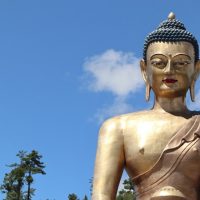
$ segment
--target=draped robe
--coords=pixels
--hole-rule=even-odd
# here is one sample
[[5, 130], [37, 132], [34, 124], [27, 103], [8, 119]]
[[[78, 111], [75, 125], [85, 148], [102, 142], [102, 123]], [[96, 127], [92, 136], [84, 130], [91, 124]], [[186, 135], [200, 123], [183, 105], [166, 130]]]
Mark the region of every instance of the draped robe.
[[195, 115], [179, 130], [173, 136], [165, 147], [161, 154], [159, 158], [151, 168], [147, 171], [133, 178], [133, 180], [136, 185], [136, 191], [137, 199], [142, 200], [183, 200], [200, 200], [200, 115]]

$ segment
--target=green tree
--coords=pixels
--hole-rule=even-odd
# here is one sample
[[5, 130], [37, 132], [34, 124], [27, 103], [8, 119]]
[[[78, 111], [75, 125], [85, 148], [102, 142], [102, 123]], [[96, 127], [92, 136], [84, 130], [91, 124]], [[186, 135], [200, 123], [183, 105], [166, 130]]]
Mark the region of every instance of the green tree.
[[[12, 168], [10, 172], [5, 174], [4, 178], [3, 183], [0, 188], [1, 192], [6, 194], [6, 199], [3, 200], [31, 200], [31, 198], [34, 194], [35, 189], [30, 187], [32, 186], [30, 185], [34, 182], [33, 176], [35, 174], [45, 174], [44, 170], [43, 169], [45, 168], [44, 164], [40, 160], [43, 156], [39, 155], [37, 151], [33, 150], [32, 152], [28, 154], [28, 153], [24, 151], [20, 151], [17, 155], [18, 158], [19, 156], [20, 162], [18, 163], [14, 163], [10, 165], [7, 166], [11, 168]], [[26, 184], [27, 186], [27, 190], [23, 191], [24, 185]]]
[[71, 194], [68, 195], [68, 200], [79, 200], [76, 194], [73, 193]]
[[83, 199], [84, 200], [88, 200], [88, 197], [85, 195]]
[[90, 196], [92, 196], [93, 184], [93, 177], [89, 179], [90, 187]]
[[34, 188], [31, 188], [31, 184], [32, 184], [34, 180], [32, 175], [39, 174], [45, 175], [46, 174], [44, 170], [45, 166], [43, 162], [40, 161], [42, 157], [37, 151], [33, 150], [30, 154], [25, 154], [20, 152], [18, 155], [22, 163], [23, 167], [24, 168], [26, 173], [25, 174], [25, 180], [28, 187], [27, 190], [26, 198], [27, 200], [31, 200], [31, 198], [34, 194], [35, 190]]
[[136, 199], [135, 194], [134, 185], [131, 179], [130, 178], [125, 180], [124, 179], [123, 185], [123, 189], [119, 191], [117, 196], [116, 200], [134, 200]]
[[[23, 195], [22, 188], [24, 184], [24, 178], [25, 172], [23, 168], [15, 167], [11, 170], [11, 172], [10, 173], [6, 173], [4, 178], [3, 183], [0, 188], [3, 193], [6, 193], [6, 199], [4, 200], [23, 200]], [[14, 165], [12, 165], [8, 167], [12, 167]]]

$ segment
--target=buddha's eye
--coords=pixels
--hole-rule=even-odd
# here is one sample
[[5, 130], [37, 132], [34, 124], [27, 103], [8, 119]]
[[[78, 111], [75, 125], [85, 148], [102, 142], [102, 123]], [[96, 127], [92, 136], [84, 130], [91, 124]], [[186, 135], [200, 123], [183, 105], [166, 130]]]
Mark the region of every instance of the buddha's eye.
[[177, 68], [182, 68], [188, 65], [189, 64], [191, 63], [188, 61], [174, 61], [173, 64], [174, 67]]
[[151, 63], [154, 67], [162, 69], [165, 68], [166, 64], [167, 63], [161, 60], [152, 60]]

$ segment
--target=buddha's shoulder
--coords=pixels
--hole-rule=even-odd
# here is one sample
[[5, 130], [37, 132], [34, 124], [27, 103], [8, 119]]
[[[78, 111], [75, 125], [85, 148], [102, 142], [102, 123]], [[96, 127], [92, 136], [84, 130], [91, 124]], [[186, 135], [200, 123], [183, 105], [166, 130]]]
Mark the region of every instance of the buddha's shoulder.
[[149, 110], [143, 110], [145, 111], [141, 111], [129, 113], [117, 116], [107, 119], [104, 123], [104, 124], [117, 123], [117, 124], [122, 122], [131, 120], [136, 120], [143, 117], [148, 118], [155, 115], [155, 111]]
[[136, 123], [140, 121], [146, 121], [150, 120], [154, 115], [155, 117], [155, 113], [154, 113], [150, 110], [148, 111], [142, 111], [130, 113], [117, 116], [110, 118], [105, 121], [104, 122], [101, 128], [102, 129], [110, 129], [121, 130], [125, 127], [127, 123], [131, 122], [135, 122]]

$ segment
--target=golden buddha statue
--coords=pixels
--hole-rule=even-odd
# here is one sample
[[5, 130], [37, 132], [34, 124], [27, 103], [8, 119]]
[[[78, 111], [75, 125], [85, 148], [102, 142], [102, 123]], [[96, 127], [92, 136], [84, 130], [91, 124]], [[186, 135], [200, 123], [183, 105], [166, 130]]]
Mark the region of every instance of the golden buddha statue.
[[140, 65], [142, 73], [146, 86], [146, 100], [148, 100], [151, 88], [155, 95], [155, 101], [152, 109], [147, 111], [142, 111], [123, 115], [112, 118], [106, 121], [100, 129], [96, 159], [94, 176], [92, 200], [114, 200], [116, 195], [123, 169], [125, 169], [136, 186], [136, 191], [137, 199], [142, 200], [200, 200], [200, 116], [198, 111], [190, 111], [187, 107], [185, 101], [186, 94], [189, 89], [192, 101], [194, 101], [194, 87], [200, 71], [200, 67], [198, 43], [194, 36], [186, 30], [184, 24], [175, 19], [175, 15], [171, 12], [168, 19], [160, 24], [158, 28], [147, 36], [144, 46], [143, 60], [141, 60]]

